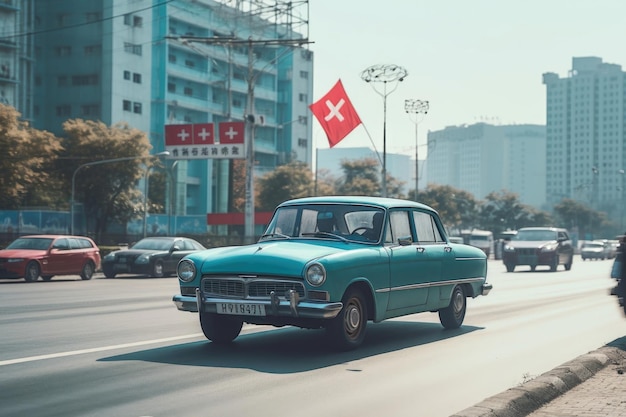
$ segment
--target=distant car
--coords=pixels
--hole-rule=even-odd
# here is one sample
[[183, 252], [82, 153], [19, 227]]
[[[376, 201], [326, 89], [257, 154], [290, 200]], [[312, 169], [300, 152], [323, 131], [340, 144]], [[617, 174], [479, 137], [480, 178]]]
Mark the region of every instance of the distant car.
[[80, 236], [58, 235], [33, 235], [21, 237], [15, 240], [4, 249], [0, 251], [0, 278], [16, 279], [23, 278], [29, 282], [37, 281], [41, 275], [43, 281], [49, 281], [54, 275], [79, 275], [84, 280], [90, 280], [95, 272], [100, 266], [101, 259], [99, 249], [91, 238]]
[[609, 259], [611, 250], [610, 245], [607, 240], [605, 243], [604, 241], [595, 240], [593, 241], [586, 241], [582, 244], [581, 249], [581, 258], [584, 260], [590, 259], [601, 260]]
[[285, 202], [278, 206], [265, 232], [258, 242], [250, 245], [215, 248], [189, 255], [180, 262], [178, 268], [180, 294], [174, 295], [173, 300], [179, 310], [199, 313], [200, 325], [206, 337], [215, 343], [229, 343], [238, 336], [244, 323], [280, 326], [290, 325], [305, 328], [324, 328], [337, 349], [346, 350], [358, 347], [364, 341], [366, 323], [422, 312], [437, 312], [444, 329], [461, 327], [466, 311], [467, 299], [488, 294], [492, 286], [487, 281], [487, 260], [484, 252], [473, 246], [450, 243], [437, 212], [425, 205], [410, 201], [388, 198], [335, 196], [302, 198]]
[[564, 265], [565, 270], [570, 270], [573, 262], [574, 249], [567, 230], [562, 228], [548, 227], [528, 227], [519, 229], [509, 242], [505, 244], [503, 252], [503, 262], [508, 272], [513, 272], [518, 265], [528, 265], [533, 272], [538, 265], [549, 266], [550, 271], [556, 271], [559, 265]]
[[464, 244], [464, 240], [462, 237], [458, 236], [448, 236], [449, 242], [453, 243]]
[[610, 247], [609, 254], [609, 259], [612, 259], [616, 257], [619, 246], [619, 241], [617, 240], [608, 240], [609, 244], [609, 249]]
[[193, 239], [182, 237], [148, 237], [139, 241], [127, 249], [123, 249], [111, 252], [102, 259], [102, 270], [106, 278], [113, 278], [118, 274], [128, 274], [145, 275], [153, 277], [162, 277], [175, 274], [178, 262], [185, 256], [191, 253], [207, 249], [203, 245]]

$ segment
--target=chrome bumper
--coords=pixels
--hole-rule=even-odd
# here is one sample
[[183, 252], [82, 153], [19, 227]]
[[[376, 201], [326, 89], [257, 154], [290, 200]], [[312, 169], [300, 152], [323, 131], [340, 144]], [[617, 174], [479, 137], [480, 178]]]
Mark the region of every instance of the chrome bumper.
[[299, 300], [297, 292], [293, 291], [283, 298], [280, 298], [272, 293], [271, 300], [251, 300], [233, 299], [202, 297], [198, 288], [196, 291], [196, 297], [190, 296], [176, 295], [172, 298], [178, 310], [184, 311], [195, 312], [201, 311], [211, 313], [217, 313], [217, 303], [246, 304], [252, 303], [265, 305], [267, 316], [290, 317], [313, 319], [331, 319], [337, 316], [344, 305], [340, 302], [316, 302]]
[[489, 294], [493, 287], [492, 284], [488, 283], [484, 283], [481, 288], [482, 290], [481, 295], [485, 296]]

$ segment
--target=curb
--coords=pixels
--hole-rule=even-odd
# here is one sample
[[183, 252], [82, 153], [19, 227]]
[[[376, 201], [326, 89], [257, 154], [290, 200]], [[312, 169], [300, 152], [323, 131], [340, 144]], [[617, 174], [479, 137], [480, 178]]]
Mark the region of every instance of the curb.
[[610, 364], [626, 362], [626, 337], [622, 337], [607, 345], [563, 364], [523, 384], [486, 399], [473, 406], [454, 414], [449, 417], [519, 417], [526, 416], [588, 379]]

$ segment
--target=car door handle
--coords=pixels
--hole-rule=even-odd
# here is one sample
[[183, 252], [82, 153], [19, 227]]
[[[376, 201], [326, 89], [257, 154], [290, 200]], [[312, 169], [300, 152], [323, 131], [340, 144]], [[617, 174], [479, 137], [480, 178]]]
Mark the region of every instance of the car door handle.
[[416, 247], [417, 252], [421, 253], [425, 252], [425, 248], [421, 246], [417, 246], [419, 247]]

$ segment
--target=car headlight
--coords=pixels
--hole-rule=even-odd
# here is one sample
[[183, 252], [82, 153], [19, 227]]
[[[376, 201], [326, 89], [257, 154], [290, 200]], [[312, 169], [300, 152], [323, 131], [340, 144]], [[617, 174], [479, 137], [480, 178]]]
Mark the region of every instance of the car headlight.
[[196, 274], [196, 268], [193, 262], [189, 260], [184, 259], [179, 262], [177, 269], [177, 274], [180, 280], [184, 282], [191, 282], [194, 278]]
[[541, 252], [552, 252], [556, 250], [556, 245], [548, 245], [541, 248]]
[[316, 287], [321, 285], [325, 282], [326, 278], [326, 272], [323, 266], [319, 263], [315, 263], [308, 266], [305, 275], [307, 282], [311, 285]]
[[23, 262], [24, 260], [24, 258], [10, 258], [6, 261], [9, 263], [14, 263]]
[[136, 264], [145, 264], [149, 263], [150, 256], [146, 254], [142, 254], [144, 255], [140, 255], [135, 261]]
[[515, 250], [515, 248], [514, 247], [509, 245], [505, 245], [503, 249], [505, 250], [503, 251], [510, 252], [514, 252]]
[[111, 261], [115, 259], [115, 254], [112, 252], [104, 256], [103, 260], [107, 261]]

